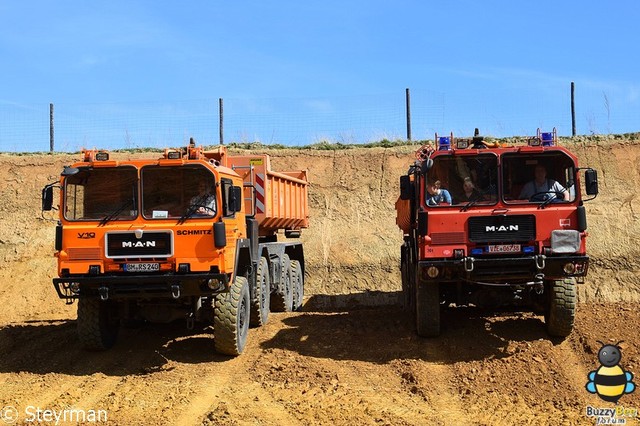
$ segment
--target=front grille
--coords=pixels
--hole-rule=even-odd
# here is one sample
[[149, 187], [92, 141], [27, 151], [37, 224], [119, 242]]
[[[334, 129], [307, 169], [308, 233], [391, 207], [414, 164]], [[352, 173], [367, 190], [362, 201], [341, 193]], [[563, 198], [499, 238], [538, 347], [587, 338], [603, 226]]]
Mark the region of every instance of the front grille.
[[66, 250], [68, 254], [70, 260], [101, 260], [101, 247], [81, 248], [75, 248], [71, 247]]
[[531, 215], [514, 215], [512, 216], [481, 216], [469, 218], [468, 222], [469, 238], [471, 242], [479, 243], [527, 242], [535, 240], [536, 231], [535, 222], [535, 216]]
[[170, 257], [173, 253], [173, 242], [172, 233], [167, 230], [162, 232], [144, 232], [140, 238], [137, 238], [134, 232], [128, 232], [108, 233], [106, 236], [106, 250], [108, 258], [139, 258]]
[[429, 236], [431, 236], [431, 243], [436, 245], [441, 244], [451, 245], [454, 244], [465, 244], [465, 236], [464, 232], [444, 232], [442, 233], [433, 233]]

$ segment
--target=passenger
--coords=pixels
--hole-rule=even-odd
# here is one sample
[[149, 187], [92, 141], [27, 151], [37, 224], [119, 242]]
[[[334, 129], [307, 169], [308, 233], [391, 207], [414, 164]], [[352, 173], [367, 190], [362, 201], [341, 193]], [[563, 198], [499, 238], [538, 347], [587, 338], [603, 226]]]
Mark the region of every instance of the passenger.
[[446, 203], [450, 205], [452, 204], [452, 199], [450, 193], [445, 189], [441, 189], [441, 183], [439, 180], [427, 182], [427, 191], [428, 195], [427, 197], [426, 204], [432, 206], [438, 205], [441, 203]]
[[541, 164], [536, 164], [534, 171], [534, 179], [523, 186], [519, 198], [534, 201], [545, 201], [549, 199], [558, 199], [560, 198], [566, 201], [569, 201], [570, 193], [563, 186], [553, 179], [547, 179], [547, 172], [545, 166]]
[[198, 184], [198, 195], [191, 198], [190, 205], [190, 209], [194, 209], [194, 213], [204, 215], [211, 216], [215, 215], [216, 211], [216, 200], [215, 195], [210, 192], [205, 180], [201, 180]]
[[480, 192], [476, 188], [473, 182], [469, 176], [463, 179], [463, 184], [462, 188], [463, 190], [460, 198], [460, 202], [478, 201], [482, 197]]

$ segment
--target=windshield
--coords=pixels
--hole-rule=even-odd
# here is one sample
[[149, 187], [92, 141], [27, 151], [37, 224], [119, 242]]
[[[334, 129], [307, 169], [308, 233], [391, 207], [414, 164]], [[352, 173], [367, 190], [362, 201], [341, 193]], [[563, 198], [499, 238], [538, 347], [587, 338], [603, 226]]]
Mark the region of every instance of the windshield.
[[515, 154], [504, 154], [503, 159], [503, 191], [505, 203], [543, 203], [570, 202], [575, 200], [575, 170], [573, 160], [563, 152], [547, 153], [523, 156]]
[[64, 215], [67, 220], [127, 220], [137, 217], [137, 169], [133, 167], [120, 167], [116, 168], [85, 168], [65, 179], [65, 196]]
[[141, 172], [142, 192], [142, 208], [143, 216], [148, 219], [180, 218], [185, 219], [191, 217], [214, 217], [217, 212], [217, 206], [214, 175], [206, 168], [200, 165], [171, 167], [161, 166], [149, 166], [143, 167]]
[[471, 156], [456, 156], [450, 155], [438, 156], [433, 159], [433, 166], [428, 170], [425, 191], [425, 201], [427, 205], [432, 207], [457, 205], [463, 208], [477, 204], [496, 204], [498, 183], [497, 172], [497, 156], [489, 153]]

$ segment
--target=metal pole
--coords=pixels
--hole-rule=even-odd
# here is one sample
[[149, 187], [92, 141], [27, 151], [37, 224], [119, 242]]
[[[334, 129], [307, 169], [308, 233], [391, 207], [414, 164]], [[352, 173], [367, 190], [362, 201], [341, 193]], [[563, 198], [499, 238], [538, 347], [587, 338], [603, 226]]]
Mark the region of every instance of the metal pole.
[[575, 92], [575, 86], [574, 82], [571, 82], [571, 109], [572, 129], [572, 136], [576, 136], [576, 130], [575, 111], [575, 96], [574, 98]]
[[50, 102], [50, 152], [54, 152], [54, 104]]
[[224, 145], [223, 132], [223, 99], [219, 97], [219, 141], [220, 145]]
[[407, 140], [410, 141], [412, 140], [411, 129], [411, 121], [410, 100], [410, 92], [409, 88], [406, 88], [406, 116], [407, 136]]

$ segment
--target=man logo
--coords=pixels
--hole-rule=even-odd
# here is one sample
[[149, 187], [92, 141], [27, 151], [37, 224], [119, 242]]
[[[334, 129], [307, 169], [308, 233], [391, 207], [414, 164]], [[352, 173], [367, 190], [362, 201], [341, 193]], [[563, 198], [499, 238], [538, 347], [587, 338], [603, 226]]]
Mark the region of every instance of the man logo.
[[519, 229], [519, 225], [512, 225], [504, 226], [506, 225], [501, 225], [499, 226], [486, 226], [485, 228], [485, 232], [505, 232], [518, 231]]
[[128, 241], [123, 241], [122, 243], [122, 247], [125, 248], [138, 248], [151, 247], [155, 247], [157, 242], [153, 241], [138, 241], [134, 242]]

